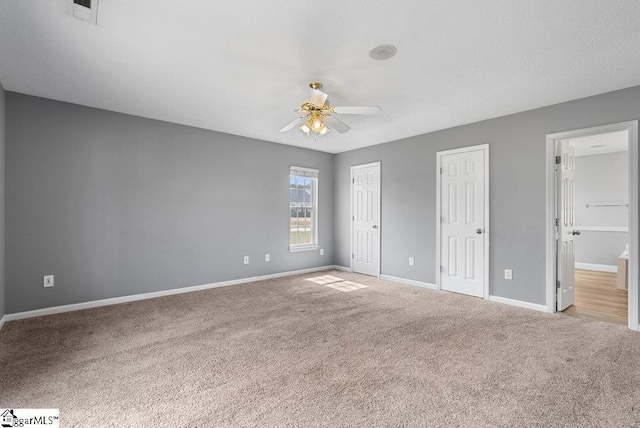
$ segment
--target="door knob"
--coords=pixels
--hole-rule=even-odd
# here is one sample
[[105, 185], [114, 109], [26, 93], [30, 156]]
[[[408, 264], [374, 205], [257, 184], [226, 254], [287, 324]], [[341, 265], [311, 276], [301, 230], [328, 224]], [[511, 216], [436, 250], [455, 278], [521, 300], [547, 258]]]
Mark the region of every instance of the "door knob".
[[377, 229], [379, 227], [377, 225], [373, 225], [373, 229]]
[[574, 230], [570, 232], [568, 232], [575, 236], [575, 235], [579, 235], [582, 233], [578, 230]]
[[482, 234], [482, 231], [484, 231], [480, 228], [479, 227], [476, 231], [477, 234]]

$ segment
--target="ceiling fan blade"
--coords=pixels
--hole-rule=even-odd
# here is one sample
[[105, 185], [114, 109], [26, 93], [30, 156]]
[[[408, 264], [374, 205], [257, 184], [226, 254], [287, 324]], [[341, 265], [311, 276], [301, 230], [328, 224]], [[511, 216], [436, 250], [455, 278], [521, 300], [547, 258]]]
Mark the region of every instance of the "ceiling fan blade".
[[286, 132], [301, 125], [307, 121], [307, 117], [305, 116], [296, 119], [286, 126], [279, 131], [280, 133]]
[[328, 95], [316, 89], [311, 88], [311, 94], [310, 103], [311, 103], [319, 107], [325, 106], [324, 105], [327, 99]]
[[347, 125], [338, 119], [332, 116], [325, 116], [323, 120], [325, 124], [326, 125], [333, 129], [334, 129], [340, 133], [344, 133], [350, 130], [351, 128]]
[[338, 114], [381, 114], [381, 109], [377, 106], [341, 106], [339, 107], [333, 107], [333, 111]]

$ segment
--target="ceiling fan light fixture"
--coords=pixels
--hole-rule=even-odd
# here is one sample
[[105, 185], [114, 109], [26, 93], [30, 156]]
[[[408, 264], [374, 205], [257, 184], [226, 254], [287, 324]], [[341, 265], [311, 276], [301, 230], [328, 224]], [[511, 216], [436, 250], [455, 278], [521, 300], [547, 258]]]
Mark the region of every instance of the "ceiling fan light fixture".
[[311, 132], [311, 128], [309, 127], [307, 123], [306, 123], [299, 127], [299, 129], [303, 132], [308, 136], [309, 136]]
[[325, 127], [320, 117], [319, 116], [314, 118], [313, 118], [311, 122], [313, 130], [316, 132], [318, 132]]
[[298, 128], [308, 136], [309, 136], [313, 133], [317, 134], [320, 136], [326, 135], [329, 131], [329, 128], [324, 124], [322, 115], [314, 112], [310, 115], [308, 121]]

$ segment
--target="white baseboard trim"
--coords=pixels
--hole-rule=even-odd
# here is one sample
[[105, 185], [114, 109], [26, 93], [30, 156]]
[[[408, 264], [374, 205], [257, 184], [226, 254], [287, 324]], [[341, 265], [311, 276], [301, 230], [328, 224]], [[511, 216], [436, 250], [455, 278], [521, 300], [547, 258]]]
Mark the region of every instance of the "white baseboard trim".
[[590, 263], [586, 263], [576, 262], [575, 264], [575, 268], [580, 269], [596, 271], [610, 272], [615, 273], [617, 272], [617, 266], [613, 265], [594, 264]]
[[406, 284], [436, 290], [437, 286], [436, 285], [424, 282], [413, 280], [387, 275], [380, 275], [380, 278], [387, 280]]
[[338, 265], [335, 265], [331, 268], [338, 270], [348, 272], [352, 272], [352, 269], [350, 267], [346, 267]]
[[0, 330], [2, 329], [6, 321], [6, 315], [1, 318], [0, 319]]
[[543, 312], [547, 312], [547, 306], [523, 301], [505, 298], [497, 296], [489, 295], [489, 301], [523, 308], [530, 309]]
[[259, 281], [302, 274], [333, 269], [339, 269], [339, 267], [332, 265], [318, 267], [246, 278], [193, 286], [140, 294], [105, 299], [73, 304], [59, 306], [40, 309], [10, 314], [6, 314], [1, 321], [10, 321], [69, 312], [74, 311], [118, 304], [161, 297], [198, 291]]

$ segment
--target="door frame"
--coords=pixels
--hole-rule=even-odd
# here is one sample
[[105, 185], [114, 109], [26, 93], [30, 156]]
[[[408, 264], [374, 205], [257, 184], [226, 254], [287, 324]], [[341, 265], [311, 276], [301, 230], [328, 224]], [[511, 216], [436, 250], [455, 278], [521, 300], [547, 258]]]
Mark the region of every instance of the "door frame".
[[442, 163], [442, 156], [463, 153], [480, 150], [484, 151], [485, 176], [484, 197], [484, 218], [485, 222], [484, 231], [484, 249], [483, 299], [489, 300], [489, 244], [490, 237], [489, 204], [489, 181], [490, 176], [489, 161], [489, 144], [478, 145], [436, 152], [437, 161], [436, 176], [437, 174], [436, 183], [436, 261], [436, 289], [442, 290], [441, 281], [442, 268], [441, 263], [441, 224], [442, 220], [441, 215], [441, 185]]
[[554, 133], [546, 135], [546, 295], [546, 302], [547, 312], [556, 312], [556, 241], [555, 232], [556, 202], [555, 151], [557, 141], [568, 138], [575, 138], [602, 134], [627, 130], [629, 139], [628, 143], [629, 217], [629, 231], [630, 241], [628, 271], [629, 278], [628, 293], [628, 328], [636, 331], [640, 330], [638, 315], [638, 196], [638, 120]]
[[377, 161], [364, 164], [354, 165], [350, 166], [350, 215], [352, 219], [350, 222], [350, 253], [352, 256], [350, 259], [350, 270], [353, 271], [353, 264], [354, 260], [353, 256], [354, 252], [354, 244], [353, 240], [354, 230], [354, 191], [353, 193], [354, 185], [354, 173], [355, 169], [377, 166], [379, 174], [378, 190], [379, 198], [378, 215], [379, 213], [378, 231], [376, 243], [378, 250], [378, 260], [376, 273], [376, 277], [380, 277], [381, 273], [381, 260], [382, 256], [381, 245], [382, 217], [382, 196], [381, 192], [382, 182], [382, 176], [381, 161]]

